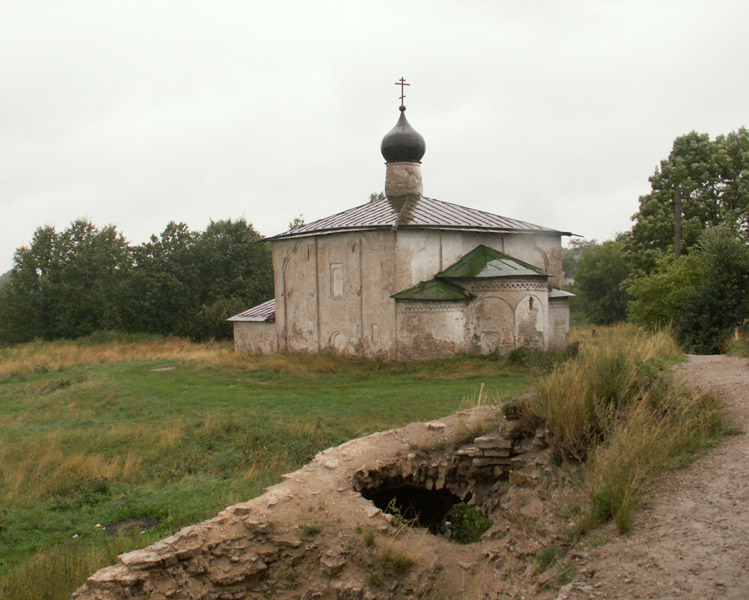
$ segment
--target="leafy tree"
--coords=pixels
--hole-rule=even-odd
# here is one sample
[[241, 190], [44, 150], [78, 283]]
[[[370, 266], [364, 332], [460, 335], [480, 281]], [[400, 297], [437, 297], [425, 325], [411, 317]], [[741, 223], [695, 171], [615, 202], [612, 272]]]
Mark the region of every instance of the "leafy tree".
[[212, 221], [197, 241], [196, 248], [201, 279], [204, 283], [198, 315], [194, 324], [193, 337], [231, 337], [231, 326], [224, 321], [233, 314], [269, 299], [274, 294], [273, 275], [270, 246], [243, 217], [236, 221], [228, 220]]
[[562, 249], [562, 267], [565, 277], [575, 278], [578, 264], [582, 254], [586, 248], [593, 247], [598, 243], [595, 239], [591, 240], [577, 239], [570, 239], [567, 247]]
[[293, 218], [290, 222], [288, 226], [288, 231], [293, 230], [305, 225], [305, 219], [303, 213]]
[[623, 284], [632, 271], [625, 256], [623, 242], [619, 241], [606, 241], [600, 244], [589, 244], [582, 249], [576, 271], [574, 290], [578, 297], [576, 301], [590, 320], [596, 324], [609, 324], [626, 319], [627, 294]]
[[135, 265], [133, 279], [133, 299], [129, 306], [128, 316], [131, 330], [167, 335], [189, 336], [191, 329], [191, 316], [201, 301], [201, 281], [196, 246], [200, 234], [190, 231], [186, 224], [170, 222], [159, 237], [151, 236], [150, 240], [134, 249]]
[[49, 226], [36, 229], [30, 245], [16, 250], [10, 281], [3, 289], [0, 319], [0, 337], [7, 342], [23, 341], [39, 337], [47, 339], [85, 335], [97, 330], [123, 328], [122, 309], [126, 299], [131, 262], [130, 248], [122, 235], [111, 225], [100, 230], [86, 220], [77, 220], [61, 233]]
[[385, 198], [386, 197], [384, 192], [373, 192], [375, 193], [370, 193], [369, 198], [369, 203], [371, 203], [376, 202]]
[[628, 306], [629, 319], [650, 329], [658, 329], [672, 326], [675, 318], [687, 295], [696, 289], [704, 271], [703, 256], [699, 251], [676, 259], [673, 254], [663, 254], [656, 259], [656, 266], [649, 275], [641, 273], [632, 277], [626, 285], [630, 300]]
[[184, 223], [169, 223], [161, 235], [133, 248], [112, 226], [99, 229], [86, 220], [76, 221], [59, 234], [53, 227], [40, 227], [35, 233], [29, 247], [21, 247], [16, 252], [9, 282], [0, 288], [0, 342], [13, 343], [39, 338], [78, 337], [99, 330], [115, 330], [188, 336], [199, 339], [231, 336], [231, 328], [225, 318], [273, 296], [273, 273], [269, 246], [245, 220], [211, 222], [204, 233], [191, 232]]
[[736, 327], [744, 324], [749, 317], [749, 246], [745, 237], [735, 232], [727, 224], [706, 229], [692, 254], [680, 258], [666, 257], [659, 259], [656, 269], [649, 275], [641, 275], [634, 278], [627, 287], [633, 299], [630, 305], [630, 315], [633, 320], [652, 328], [671, 324], [681, 343], [690, 350], [701, 353], [718, 353], [721, 344]]
[[673, 250], [673, 192], [679, 186], [682, 198], [682, 251], [687, 253], [695, 248], [705, 228], [725, 224], [744, 234], [749, 233], [749, 131], [742, 127], [739, 130], [710, 140], [709, 135], [693, 132], [675, 139], [671, 153], [650, 178], [651, 192], [641, 197], [639, 210], [633, 217], [634, 223], [630, 237], [627, 241], [627, 251], [634, 268], [648, 273], [656, 267], [658, 256]]

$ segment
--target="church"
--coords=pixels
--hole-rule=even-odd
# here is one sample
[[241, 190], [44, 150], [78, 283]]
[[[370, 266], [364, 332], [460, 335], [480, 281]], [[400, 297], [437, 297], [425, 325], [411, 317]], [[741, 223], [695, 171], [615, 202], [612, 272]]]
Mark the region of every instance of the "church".
[[561, 237], [571, 234], [424, 196], [420, 167], [426, 148], [424, 138], [408, 124], [402, 95], [399, 120], [381, 142], [381, 151], [386, 162], [385, 197], [270, 237], [276, 297], [232, 317], [236, 350], [257, 353], [290, 352], [331, 352], [392, 360], [421, 360], [447, 357], [462, 353], [503, 355], [518, 347], [529, 346], [545, 349], [563, 349], [569, 342], [569, 293], [562, 290]]

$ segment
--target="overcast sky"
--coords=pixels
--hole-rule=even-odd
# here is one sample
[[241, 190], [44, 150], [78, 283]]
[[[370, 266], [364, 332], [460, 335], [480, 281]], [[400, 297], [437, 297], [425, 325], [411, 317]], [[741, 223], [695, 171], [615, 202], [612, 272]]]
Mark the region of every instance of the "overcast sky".
[[398, 118], [399, 77], [410, 81], [406, 101], [410, 123], [427, 140], [422, 173], [427, 196], [602, 240], [628, 229], [640, 195], [649, 192], [648, 178], [670, 151], [674, 138], [694, 130], [716, 137], [748, 124], [749, 3], [722, 1], [470, 1], [245, 1], [128, 0], [64, 1], [0, 1], [0, 273], [11, 268], [14, 249], [29, 243], [36, 228], [49, 223], [61, 230], [81, 216], [101, 227], [112, 223], [135, 245], [162, 231], [172, 219], [202, 231], [211, 220], [246, 217], [263, 236], [279, 233], [300, 213], [309, 222], [366, 202], [370, 193], [383, 190], [385, 169], [378, 146]]

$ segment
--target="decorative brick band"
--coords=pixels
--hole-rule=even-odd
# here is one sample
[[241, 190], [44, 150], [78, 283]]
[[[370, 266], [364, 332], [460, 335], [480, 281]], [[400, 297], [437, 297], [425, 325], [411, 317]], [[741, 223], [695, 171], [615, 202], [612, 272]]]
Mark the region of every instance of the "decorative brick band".
[[408, 313], [437, 313], [462, 312], [465, 307], [465, 303], [459, 302], [402, 302], [398, 304], [403, 307], [403, 312]]
[[514, 279], [508, 280], [494, 279], [465, 281], [461, 282], [463, 286], [471, 291], [514, 291], [523, 290], [548, 292], [548, 285], [545, 280], [512, 278]]

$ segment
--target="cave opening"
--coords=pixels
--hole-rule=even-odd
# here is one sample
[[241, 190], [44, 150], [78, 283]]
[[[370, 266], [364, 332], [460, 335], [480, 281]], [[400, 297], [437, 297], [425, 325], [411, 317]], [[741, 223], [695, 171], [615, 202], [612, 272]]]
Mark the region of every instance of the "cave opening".
[[434, 534], [444, 534], [448, 515], [455, 504], [462, 502], [460, 498], [447, 489], [431, 490], [407, 484], [388, 487], [367, 488], [360, 490], [361, 495], [370, 500], [384, 512], [397, 516], [405, 522], [412, 523], [417, 526], [427, 528]]

